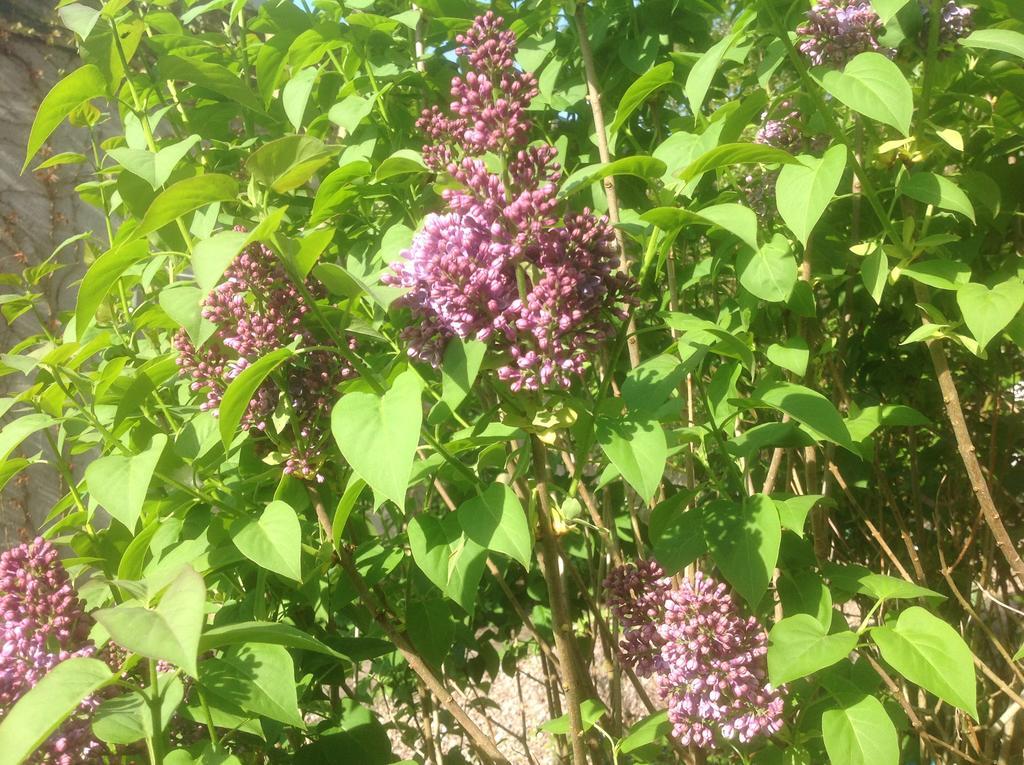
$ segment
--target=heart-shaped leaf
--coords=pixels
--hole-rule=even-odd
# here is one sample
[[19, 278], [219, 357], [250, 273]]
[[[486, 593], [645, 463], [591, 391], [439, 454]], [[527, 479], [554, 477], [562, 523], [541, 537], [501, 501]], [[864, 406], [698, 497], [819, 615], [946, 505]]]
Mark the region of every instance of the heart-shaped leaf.
[[804, 155], [798, 156], [799, 164], [787, 164], [781, 169], [776, 185], [776, 197], [778, 210], [785, 223], [805, 247], [812, 230], [831, 202], [842, 178], [846, 166], [847, 152], [845, 146], [833, 146], [820, 159]]
[[483, 547], [474, 542], [463, 533], [455, 514], [448, 514], [442, 518], [423, 514], [413, 518], [408, 525], [408, 536], [413, 558], [417, 565], [438, 588], [470, 614], [474, 611], [478, 588], [486, 559], [486, 553]]
[[898, 66], [884, 55], [874, 52], [866, 52], [860, 54], [848, 63], [843, 71], [826, 71], [821, 79], [823, 87], [843, 104], [865, 116], [896, 128], [905, 136], [909, 136], [913, 109], [913, 98], [910, 85]]
[[967, 284], [957, 291], [957, 301], [966, 324], [982, 349], [1010, 323], [1024, 305], [1024, 285], [1016, 278], [1011, 278], [990, 289], [984, 285], [976, 283]]
[[131, 531], [135, 530], [156, 467], [167, 441], [167, 436], [158, 433], [153, 438], [148, 448], [135, 456], [110, 455], [94, 460], [85, 471], [85, 479], [92, 497], [114, 517]]
[[269, 503], [259, 518], [245, 521], [233, 530], [233, 541], [240, 552], [259, 566], [297, 581], [301, 581], [301, 528], [295, 511], [286, 503], [280, 500]]
[[507, 555], [529, 569], [532, 552], [533, 537], [530, 531], [526, 515], [518, 498], [506, 484], [495, 483], [481, 494], [465, 502], [458, 508], [457, 517], [462, 528], [468, 538], [484, 548]]
[[127, 605], [96, 611], [93, 616], [107, 631], [115, 642], [128, 650], [153, 659], [166, 660], [180, 667], [193, 677], [197, 677], [197, 658], [199, 641], [203, 623], [206, 598], [206, 587], [201, 576], [190, 566], [185, 565], [171, 583], [155, 608]]
[[904, 610], [893, 623], [871, 629], [871, 636], [879, 648], [883, 658], [904, 677], [978, 719], [976, 703], [976, 680], [972, 653], [962, 637], [948, 624], [921, 607], [914, 606]]
[[403, 507], [417, 448], [422, 420], [421, 392], [422, 381], [414, 370], [409, 369], [397, 376], [390, 389], [381, 396], [371, 391], [352, 391], [344, 395], [335, 406], [332, 413], [332, 431], [343, 455], [353, 469], [377, 493]]
[[826, 629], [818, 619], [808, 614], [798, 614], [783, 619], [774, 626], [769, 634], [769, 644], [767, 658], [769, 677], [772, 684], [778, 686], [806, 676], [844, 659], [855, 649], [858, 639], [856, 634], [849, 630], [828, 635]]

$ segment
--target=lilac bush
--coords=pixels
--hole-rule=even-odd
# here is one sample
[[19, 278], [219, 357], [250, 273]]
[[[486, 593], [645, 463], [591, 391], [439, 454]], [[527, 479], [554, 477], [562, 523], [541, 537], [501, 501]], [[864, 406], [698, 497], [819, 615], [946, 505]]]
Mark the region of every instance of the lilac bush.
[[[552, 145], [526, 145], [533, 125], [525, 113], [537, 91], [534, 77], [515, 68], [516, 40], [501, 18], [488, 11], [459, 40], [458, 54], [468, 61], [469, 72], [451, 80], [451, 117], [435, 107], [424, 111], [418, 123], [430, 140], [422, 154], [430, 169], [450, 174], [460, 187], [444, 191], [447, 212], [428, 215], [420, 232], [384, 281], [409, 290], [397, 303], [412, 310], [413, 322], [403, 333], [411, 356], [437, 366], [451, 338], [485, 340], [504, 357], [497, 374], [515, 390], [537, 390], [548, 385], [568, 387], [583, 370], [601, 344], [613, 336], [616, 305], [627, 285], [617, 270], [618, 254], [609, 221], [588, 211], [560, 214], [556, 193], [561, 171]], [[501, 173], [489, 170], [482, 154], [495, 153], [503, 163]]]

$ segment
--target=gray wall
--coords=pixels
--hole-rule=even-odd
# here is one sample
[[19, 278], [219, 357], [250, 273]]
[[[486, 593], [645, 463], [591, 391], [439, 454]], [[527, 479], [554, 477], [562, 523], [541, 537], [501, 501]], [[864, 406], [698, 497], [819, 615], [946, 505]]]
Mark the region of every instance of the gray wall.
[[[36, 108], [55, 81], [79, 65], [68, 46], [70, 33], [59, 34], [37, 17], [56, 4], [48, 0], [0, 0], [0, 272], [20, 272], [25, 266], [43, 261], [65, 238], [85, 230], [102, 230], [102, 217], [76, 198], [74, 187], [85, 178], [83, 166], [67, 165], [33, 174], [30, 169], [42, 160], [37, 157], [25, 175], [20, 175], [27, 139]], [[66, 490], [54, 468], [38, 464], [10, 482], [0, 496], [0, 550], [34, 534], [54, 503]], [[61, 254], [68, 267], [55, 274], [47, 285], [39, 311], [47, 321], [56, 322], [61, 311], [73, 309], [78, 280], [82, 274], [80, 247], [71, 246]], [[10, 326], [0, 317], [0, 352], [5, 352], [37, 328], [36, 320], [26, 315]], [[87, 132], [64, 126], [50, 140], [56, 151], [83, 151], [88, 144]], [[30, 383], [21, 375], [0, 376], [0, 396], [15, 395]], [[22, 456], [45, 450], [46, 440], [41, 434], [21, 447]], [[12, 289], [0, 284], [0, 294]], [[75, 465], [79, 474], [84, 465]]]

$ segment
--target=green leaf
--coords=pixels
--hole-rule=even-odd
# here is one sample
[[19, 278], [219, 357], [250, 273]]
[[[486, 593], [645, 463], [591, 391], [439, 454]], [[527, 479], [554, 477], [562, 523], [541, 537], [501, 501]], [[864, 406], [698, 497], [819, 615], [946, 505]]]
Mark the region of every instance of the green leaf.
[[958, 290], [962, 286], [969, 283], [971, 273], [970, 268], [961, 262], [940, 258], [935, 258], [928, 260], [919, 260], [907, 265], [898, 267], [898, 272], [926, 285], [940, 289], [951, 290]]
[[326, 176], [319, 185], [310, 217], [309, 225], [316, 225], [345, 209], [353, 201], [359, 198], [360, 194], [353, 181], [368, 176], [372, 170], [371, 164], [363, 159], [346, 163]]
[[910, 0], [871, 0], [871, 5], [879, 17], [883, 24], [887, 24]]
[[629, 86], [621, 98], [614, 117], [609, 127], [609, 136], [612, 140], [619, 130], [626, 121], [652, 94], [673, 81], [674, 69], [674, 63], [670, 61], [657, 65], [642, 75]]
[[287, 82], [282, 91], [281, 100], [287, 118], [296, 131], [300, 130], [310, 95], [317, 77], [318, 71], [315, 67], [309, 67], [300, 71]]
[[[589, 731], [609, 710], [597, 699], [588, 699], [580, 702], [580, 709], [583, 731]], [[560, 717], [548, 721], [540, 726], [540, 730], [556, 735], [568, 735], [571, 729], [568, 712]]]
[[757, 233], [758, 228], [757, 215], [750, 209], [738, 204], [729, 203], [725, 204], [714, 205], [695, 211], [695, 215], [716, 225], [735, 235], [754, 250], [759, 248]]
[[649, 744], [667, 741], [673, 726], [668, 720], [667, 709], [654, 713], [644, 718], [630, 727], [625, 738], [619, 743], [619, 752], [628, 753]]
[[315, 638], [306, 631], [285, 623], [252, 621], [225, 625], [212, 628], [203, 633], [199, 643], [199, 649], [201, 653], [241, 643], [260, 643], [285, 646], [345, 660], [346, 655], [328, 646]]
[[788, 300], [798, 279], [797, 264], [786, 238], [776, 233], [771, 241], [757, 250], [745, 249], [737, 256], [736, 267], [740, 282], [745, 289], [756, 297], [769, 302], [784, 302]]
[[86, 40], [100, 17], [100, 11], [76, 2], [59, 7], [58, 14], [63, 24], [69, 29], [77, 34], [82, 40]]
[[332, 410], [332, 431], [343, 455], [353, 469], [376, 492], [403, 508], [417, 448], [422, 420], [421, 392], [422, 382], [414, 370], [408, 369], [397, 377], [388, 391], [381, 396], [373, 392], [356, 390], [345, 394]]
[[414, 174], [428, 171], [419, 152], [406, 149], [402, 149], [395, 152], [380, 163], [375, 174], [376, 180], [380, 181], [403, 175]]
[[729, 52], [739, 40], [745, 28], [755, 16], [748, 10], [737, 19], [730, 33], [702, 54], [694, 64], [687, 76], [684, 92], [692, 113], [696, 115], [700, 115], [707, 92], [716, 73]]
[[784, 222], [805, 247], [815, 226], [833, 199], [846, 167], [847, 153], [845, 146], [838, 145], [828, 149], [820, 159], [804, 155], [798, 157], [799, 164], [786, 164], [780, 172], [776, 185], [776, 196], [778, 211]]
[[332, 528], [334, 537], [333, 542], [336, 547], [340, 544], [343, 537], [343, 533], [349, 517], [363, 491], [366, 487], [366, 482], [352, 473], [349, 479], [344, 492], [338, 502], [333, 520]]
[[973, 222], [975, 221], [975, 212], [972, 204], [967, 196], [954, 182], [943, 176], [933, 173], [920, 172], [904, 176], [898, 186], [898, 193], [924, 203], [943, 209], [961, 213]]
[[353, 133], [363, 120], [373, 110], [373, 100], [354, 94], [348, 96], [339, 103], [332, 106], [328, 113], [328, 119], [343, 128], [349, 134]]
[[234, 179], [229, 176], [220, 174], [205, 174], [184, 179], [174, 184], [159, 194], [149, 206], [139, 226], [134, 232], [134, 237], [141, 237], [158, 230], [190, 212], [215, 202], [234, 201], [238, 196], [238, 185]]
[[964, 321], [983, 350], [1018, 314], [1024, 304], [1024, 286], [1018, 278], [1010, 278], [991, 289], [980, 283], [970, 283], [957, 290], [956, 296]]
[[[127, 745], [153, 735], [153, 716], [147, 700], [137, 692], [130, 693], [105, 700], [91, 715], [92, 730], [99, 739], [108, 743]], [[165, 730], [180, 703], [183, 699], [184, 691], [181, 679], [175, 673], [160, 673], [158, 680], [158, 688], [161, 702], [160, 732]]]
[[846, 658], [856, 647], [859, 637], [849, 630], [830, 635], [818, 619], [808, 614], [798, 614], [783, 619], [775, 624], [770, 632], [767, 659], [770, 683], [777, 686], [796, 680], [832, 665]]
[[597, 440], [605, 454], [623, 477], [646, 502], [650, 502], [660, 485], [667, 461], [668, 449], [664, 431], [660, 423], [656, 420], [638, 421], [600, 417], [597, 424]]
[[245, 84], [245, 79], [223, 66], [192, 57], [187, 59], [175, 56], [168, 56], [160, 59], [158, 65], [163, 79], [183, 81], [193, 83], [212, 93], [225, 97], [253, 111], [263, 112], [259, 99]]
[[27, 145], [27, 153], [21, 170], [23, 174], [32, 159], [55, 130], [71, 113], [83, 104], [106, 93], [106, 83], [100, 70], [92, 64], [87, 64], [72, 72], [54, 85], [41, 102], [33, 120]]
[[886, 56], [875, 52], [866, 52], [858, 55], [848, 63], [843, 71], [829, 71], [822, 74], [821, 81], [826, 91], [848, 107], [865, 116], [896, 128], [905, 136], [909, 136], [913, 109], [913, 99], [910, 85], [898, 66]]
[[434, 666], [441, 666], [450, 652], [455, 635], [456, 625], [449, 606], [441, 599], [436, 597], [429, 600], [415, 600], [409, 603], [406, 610], [406, 625], [408, 634], [419, 654]]
[[202, 301], [205, 294], [198, 288], [188, 284], [180, 284], [172, 287], [166, 287], [158, 293], [158, 303], [168, 316], [184, 328], [194, 346], [199, 347], [215, 332], [216, 326], [202, 316]]
[[487, 349], [486, 343], [475, 340], [466, 340], [456, 337], [448, 342], [441, 365], [442, 385], [442, 395], [441, 400], [447, 407], [448, 411], [454, 412], [469, 394], [476, 379]]
[[781, 524], [774, 502], [766, 495], [757, 494], [746, 498], [742, 504], [726, 500], [714, 500], [703, 509], [703, 527], [711, 554], [724, 577], [754, 609], [768, 588], [777, 561], [781, 542]]
[[832, 501], [821, 495], [803, 495], [782, 500], [774, 500], [780, 519], [783, 528], [793, 531], [800, 537], [804, 537], [804, 528], [807, 516], [814, 506], [823, 501], [831, 504]]
[[415, 563], [438, 588], [470, 614], [474, 611], [479, 584], [486, 561], [486, 552], [482, 547], [471, 540], [463, 533], [457, 515], [452, 513], [440, 518], [425, 514], [417, 515], [408, 524], [409, 545]]
[[124, 147], [106, 150], [108, 154], [123, 167], [133, 174], [144, 180], [156, 191], [166, 183], [176, 166], [192, 147], [201, 140], [199, 135], [192, 135], [182, 140], [167, 146], [155, 153], [147, 150]]
[[110, 455], [97, 459], [90, 463], [85, 472], [85, 478], [91, 496], [130, 531], [134, 532], [157, 464], [166, 445], [167, 436], [156, 433], [147, 449], [134, 456]]
[[200, 684], [227, 698], [243, 709], [301, 729], [305, 726], [297, 701], [294, 662], [284, 646], [262, 643], [248, 643], [228, 650], [222, 657], [207, 660], [201, 665]]
[[992, 50], [1009, 54], [1024, 59], [1024, 33], [1007, 29], [978, 29], [967, 37], [960, 40], [960, 44], [967, 48]]
[[1015, 661], [1019, 661], [1024, 658], [1024, 644], [1022, 644], [1018, 651], [1014, 654], [1013, 659]]
[[155, 609], [129, 605], [123, 605], [94, 612], [94, 617], [107, 631], [114, 642], [130, 651], [152, 659], [165, 660], [177, 665], [193, 677], [197, 676], [197, 660], [199, 640], [203, 625], [206, 599], [206, 587], [201, 576], [190, 566], [186, 565], [180, 571], [161, 598]]
[[783, 569], [778, 578], [776, 586], [786, 617], [798, 614], [807, 614], [814, 618], [826, 629], [832, 624], [833, 602], [829, 589], [817, 574], [807, 571], [791, 572]]
[[231, 230], [220, 232], [197, 243], [194, 247], [192, 257], [193, 273], [204, 295], [209, 293], [218, 283], [229, 265], [239, 254], [245, 246], [249, 235], [245, 232]]
[[658, 504], [652, 511], [649, 524], [649, 531], [655, 557], [667, 574], [674, 575], [694, 561], [708, 549], [703, 526], [703, 511], [699, 506], [687, 511], [683, 508], [693, 497], [688, 493], [680, 493]]
[[833, 765], [900, 765], [900, 752], [897, 731], [880, 701], [872, 696], [865, 695], [849, 699], [839, 708], [826, 710], [822, 715], [822, 733], [826, 750]]
[[116, 282], [128, 268], [149, 255], [148, 244], [143, 240], [138, 240], [112, 248], [99, 256], [89, 267], [80, 285], [75, 313], [75, 327], [77, 339], [80, 343], [86, 330], [93, 320], [100, 306]]
[[294, 354], [289, 348], [278, 348], [245, 368], [228, 386], [225, 391], [218, 409], [219, 429], [222, 441], [226, 448], [230, 446], [238, 427], [253, 396], [264, 381], [276, 368]]
[[795, 157], [780, 149], [762, 144], [752, 143], [726, 143], [709, 150], [677, 173], [677, 177], [687, 182], [711, 170], [738, 164], [792, 164], [798, 161]]
[[631, 175], [646, 179], [653, 179], [660, 178], [667, 170], [665, 163], [652, 157], [639, 155], [627, 157], [607, 163], [600, 163], [588, 165], [577, 170], [564, 180], [558, 196], [566, 197], [589, 186], [594, 183], [608, 177], [620, 175]]
[[978, 719], [976, 703], [976, 681], [971, 650], [954, 628], [922, 608], [914, 606], [903, 611], [894, 623], [874, 628], [870, 633], [885, 661], [907, 679]]
[[785, 413], [808, 428], [818, 438], [828, 440], [853, 450], [852, 440], [846, 425], [838, 411], [830, 401], [819, 393], [803, 386], [791, 383], [780, 382], [755, 390], [753, 397], [778, 410]]
[[327, 146], [319, 139], [306, 135], [290, 135], [272, 141], [262, 146], [251, 155], [246, 162], [246, 167], [256, 181], [278, 193], [285, 193], [303, 185], [338, 152], [338, 148]]
[[481, 494], [461, 504], [457, 511], [458, 520], [467, 537], [483, 548], [506, 555], [519, 562], [529, 571], [533, 541], [526, 515], [518, 498], [506, 484], [494, 483]]
[[31, 435], [47, 427], [57, 424], [56, 420], [46, 414], [40, 413], [33, 413], [21, 417], [6, 424], [0, 431], [0, 462], [6, 461], [13, 450]]
[[902, 579], [875, 573], [870, 573], [859, 577], [857, 581], [860, 591], [880, 599], [898, 599], [933, 598], [940, 601], [946, 599], [941, 594]]
[[868, 292], [876, 304], [880, 304], [882, 296], [889, 274], [888, 259], [884, 249], [880, 246], [876, 246], [862, 261], [860, 269], [862, 280]]
[[0, 724], [0, 757], [5, 764], [23, 763], [42, 745], [64, 720], [76, 711], [82, 701], [117, 679], [116, 675], [99, 659], [75, 657], [65, 660], [52, 669], [9, 709]]
[[301, 530], [298, 518], [292, 507], [285, 502], [277, 500], [269, 503], [259, 518], [246, 520], [232, 529], [233, 541], [240, 552], [259, 566], [301, 583]]
[[793, 337], [786, 340], [785, 344], [771, 344], [766, 350], [766, 356], [772, 363], [789, 371], [802, 378], [805, 374], [809, 360], [810, 354], [806, 341], [800, 337]]

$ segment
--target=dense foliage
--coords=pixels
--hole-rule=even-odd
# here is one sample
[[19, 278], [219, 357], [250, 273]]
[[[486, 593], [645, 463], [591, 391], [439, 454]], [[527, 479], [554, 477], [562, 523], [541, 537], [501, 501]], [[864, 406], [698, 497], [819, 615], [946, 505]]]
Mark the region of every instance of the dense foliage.
[[[496, 762], [812, 764], [1019, 763], [1024, 747], [1021, 364], [1024, 293], [1024, 5], [992, 0], [967, 7], [943, 0], [607, 0], [601, 3], [354, 0], [63, 0], [57, 14], [77, 38], [82, 63], [51, 89], [32, 128], [24, 167], [51, 174], [72, 163], [92, 168], [77, 194], [100, 211], [106, 228], [82, 233], [5, 282], [1, 308], [8, 322], [38, 321], [38, 332], [2, 356], [3, 373], [27, 376], [25, 393], [2, 402], [0, 484], [40, 461], [59, 469], [64, 491], [38, 538], [0, 558], [0, 762], [286, 763]], [[546, 685], [543, 746], [511, 730], [489, 692], [530, 668]], [[77, 262], [85, 264], [73, 313], [49, 316], [38, 298], [48, 277]], [[47, 144], [64, 121], [91, 137], [87, 155]], [[21, 456], [20, 443], [43, 432], [51, 449]]]

